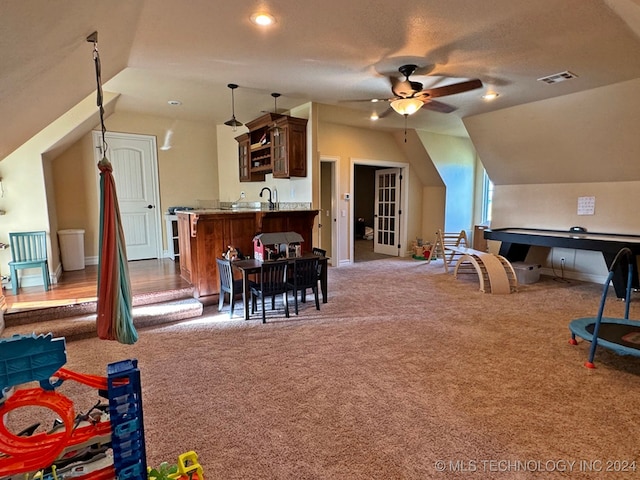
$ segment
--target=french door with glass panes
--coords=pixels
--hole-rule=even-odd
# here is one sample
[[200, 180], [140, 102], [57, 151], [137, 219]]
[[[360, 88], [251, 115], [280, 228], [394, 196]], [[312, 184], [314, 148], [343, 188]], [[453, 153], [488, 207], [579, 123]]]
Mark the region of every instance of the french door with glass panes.
[[401, 178], [401, 169], [397, 168], [390, 169], [381, 169], [376, 171], [375, 189], [376, 187], [374, 225], [374, 252], [389, 255], [399, 256], [399, 237], [400, 216]]

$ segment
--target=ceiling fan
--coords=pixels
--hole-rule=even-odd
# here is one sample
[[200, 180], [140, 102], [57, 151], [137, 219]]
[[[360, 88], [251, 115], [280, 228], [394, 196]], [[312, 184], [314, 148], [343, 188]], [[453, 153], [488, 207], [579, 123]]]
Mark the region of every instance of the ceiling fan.
[[405, 77], [404, 80], [394, 77], [390, 77], [391, 87], [394, 97], [386, 99], [372, 99], [367, 101], [389, 101], [391, 108], [379, 115], [380, 118], [386, 116], [392, 109], [398, 113], [407, 116], [414, 113], [424, 106], [425, 108], [442, 113], [450, 113], [456, 110], [456, 108], [445, 103], [433, 100], [433, 98], [440, 97], [462, 93], [479, 88], [483, 86], [482, 82], [478, 79], [474, 79], [434, 88], [423, 89], [423, 84], [419, 82], [411, 80], [409, 77], [415, 73], [418, 68], [416, 64], [410, 64], [399, 67], [398, 71]]

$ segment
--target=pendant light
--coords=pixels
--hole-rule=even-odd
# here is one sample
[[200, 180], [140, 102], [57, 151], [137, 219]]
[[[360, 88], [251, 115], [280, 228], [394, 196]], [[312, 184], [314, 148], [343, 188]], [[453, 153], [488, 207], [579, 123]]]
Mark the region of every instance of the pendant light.
[[236, 120], [235, 115], [234, 94], [234, 90], [239, 87], [238, 86], [237, 84], [228, 84], [228, 88], [232, 89], [231, 90], [232, 96], [232, 118], [224, 123], [225, 125], [230, 126], [232, 127], [232, 131], [237, 131], [237, 127], [243, 125], [242, 123]]
[[[271, 93], [271, 95], [274, 99], [274, 114], [278, 115], [277, 114], [277, 98], [282, 95], [279, 93]], [[280, 130], [275, 122], [274, 123], [273, 132], [273, 136], [275, 137], [279, 137], [280, 135]]]

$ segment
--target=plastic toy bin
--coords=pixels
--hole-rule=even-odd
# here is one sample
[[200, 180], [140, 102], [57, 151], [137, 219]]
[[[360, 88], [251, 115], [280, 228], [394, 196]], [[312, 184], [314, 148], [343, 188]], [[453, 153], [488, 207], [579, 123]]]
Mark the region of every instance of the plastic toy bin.
[[529, 264], [522, 262], [512, 262], [511, 264], [514, 270], [519, 284], [530, 284], [538, 282], [540, 278], [540, 273], [541, 265], [537, 264]]

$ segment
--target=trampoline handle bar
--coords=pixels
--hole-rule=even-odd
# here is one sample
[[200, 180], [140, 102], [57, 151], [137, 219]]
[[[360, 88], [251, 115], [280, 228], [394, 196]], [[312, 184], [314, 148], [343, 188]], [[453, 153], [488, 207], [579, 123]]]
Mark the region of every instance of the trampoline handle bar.
[[631, 251], [628, 247], [624, 247], [619, 250], [614, 259], [609, 269], [609, 272], [613, 272], [617, 266], [623, 256], [627, 256], [628, 264], [632, 266], [633, 255]]
[[609, 269], [609, 273], [603, 289], [601, 300], [593, 332], [593, 342], [592, 340], [589, 356], [589, 363], [592, 363], [594, 358], [597, 345], [597, 340], [602, 319], [604, 312], [605, 304], [609, 285], [613, 277], [615, 269], [623, 256], [628, 257], [627, 281], [625, 299], [625, 312], [624, 316], [625, 320], [629, 319], [630, 298], [633, 270], [633, 265], [632, 261], [633, 257], [631, 250], [628, 247], [624, 247], [618, 251]]

